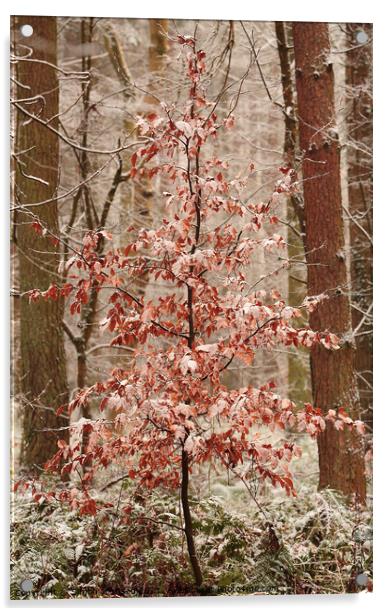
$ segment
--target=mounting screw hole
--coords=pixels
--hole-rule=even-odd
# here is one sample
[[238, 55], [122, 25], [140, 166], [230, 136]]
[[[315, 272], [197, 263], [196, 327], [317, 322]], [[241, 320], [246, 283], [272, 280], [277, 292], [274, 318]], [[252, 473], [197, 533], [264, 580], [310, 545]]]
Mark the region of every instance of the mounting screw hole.
[[367, 43], [368, 39], [368, 37], [367, 33], [362, 30], [361, 30], [356, 33], [356, 42], [359, 44], [363, 44]]
[[357, 575], [356, 580], [357, 585], [361, 587], [366, 587], [368, 583], [368, 577], [365, 573], [361, 573]]
[[34, 582], [30, 579], [26, 579], [21, 582], [20, 587], [22, 591], [27, 593], [32, 591], [34, 586], [33, 583]]
[[33, 28], [32, 26], [28, 24], [23, 24], [20, 29], [22, 36], [27, 38], [32, 36], [33, 32]]

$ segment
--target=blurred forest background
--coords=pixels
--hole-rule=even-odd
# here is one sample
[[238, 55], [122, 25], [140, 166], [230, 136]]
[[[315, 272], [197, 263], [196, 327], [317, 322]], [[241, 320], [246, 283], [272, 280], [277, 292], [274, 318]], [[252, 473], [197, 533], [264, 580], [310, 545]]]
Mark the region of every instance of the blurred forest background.
[[[111, 334], [100, 327], [106, 309], [105, 296], [92, 294], [80, 313], [69, 315], [68, 300], [29, 302], [28, 291], [68, 282], [68, 261], [87, 231], [108, 230], [117, 249], [127, 244], [127, 227], [148, 228], [162, 221], [168, 185], [157, 178], [130, 177], [130, 157], [142, 140], [136, 120], [161, 109], [160, 102], [181, 106], [186, 96], [186, 58], [174, 42], [178, 35], [195, 36], [198, 48], [206, 52], [208, 99], [217, 103], [217, 114], [235, 113], [235, 130], [223, 133], [210, 155], [228, 160], [232, 176], [253, 161], [256, 169], [246, 188], [245, 199], [266, 202], [285, 165], [293, 168], [302, 190], [291, 197], [280, 195], [279, 223], [275, 229], [287, 242], [288, 269], [278, 251], [265, 255], [258, 249], [246, 274], [252, 285], [260, 278], [266, 291], [276, 287], [292, 306], [300, 306], [305, 298], [327, 292], [331, 298], [312, 326], [344, 337], [340, 352], [311, 352], [292, 347], [257, 351], [251, 366], [232, 365], [226, 370], [225, 385], [235, 388], [275, 381], [279, 393], [300, 405], [309, 402], [328, 410], [341, 402], [366, 424], [363, 453], [340, 432], [329, 428], [317, 441], [290, 430], [304, 453], [295, 466], [296, 498], [261, 483], [251, 487], [254, 497], [233, 477], [206, 466], [195, 470], [191, 483], [195, 536], [208, 583], [205, 592], [213, 594], [341, 593], [371, 590], [372, 566], [370, 455], [373, 420], [372, 393], [372, 24], [305, 24], [254, 22], [149, 20], [17, 16], [11, 23], [11, 208], [13, 428], [12, 433], [13, 480], [45, 476], [44, 464], [57, 450], [58, 437], [65, 438], [69, 418], [54, 412], [78, 391], [108, 376], [113, 367], [129, 361], [133, 348], [110, 346]], [[113, 509], [108, 519], [80, 515], [62, 503], [34, 503], [29, 492], [13, 494], [11, 596], [53, 598], [197, 594], [181, 538], [174, 525], [180, 518], [179, 495], [161, 489], [149, 494], [134, 492], [133, 482], [111, 467], [97, 479], [95, 494], [116, 503], [128, 499], [135, 507], [134, 519], [125, 523]], [[136, 294], [153, 300], [161, 294], [164, 284], [142, 278], [136, 282]], [[92, 404], [83, 408], [84, 417], [91, 420], [100, 413]], [[61, 239], [59, 244], [39, 232], [39, 224]], [[31, 36], [22, 35], [25, 23], [33, 27]], [[104, 238], [99, 245], [102, 256], [107, 246]], [[23, 587], [22, 580], [31, 580], [31, 588]], [[324, 159], [326, 174], [319, 169]]]

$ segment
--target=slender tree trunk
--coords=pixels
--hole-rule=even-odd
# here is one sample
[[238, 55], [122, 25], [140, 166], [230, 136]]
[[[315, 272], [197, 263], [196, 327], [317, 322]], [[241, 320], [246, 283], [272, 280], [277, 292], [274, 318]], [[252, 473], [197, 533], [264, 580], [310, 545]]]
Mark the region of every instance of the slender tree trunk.
[[[85, 231], [94, 229], [99, 226], [89, 185], [85, 182], [90, 173], [91, 165], [88, 152], [86, 150], [89, 144], [90, 123], [89, 119], [92, 84], [90, 77], [82, 82], [82, 119], [80, 128], [82, 149], [78, 156], [80, 178], [84, 183], [80, 193], [80, 200], [73, 204], [76, 210], [80, 202], [85, 218]], [[64, 325], [66, 331], [75, 348], [77, 355], [77, 388], [82, 391], [87, 383], [88, 370], [87, 359], [87, 347], [94, 328], [94, 320], [97, 304], [97, 291], [92, 288], [88, 302], [82, 305], [80, 320], [78, 324], [80, 334], [76, 336]], [[94, 18], [82, 19], [80, 24], [81, 62], [81, 71], [90, 73], [92, 66], [91, 48], [95, 22]], [[87, 451], [89, 437], [87, 429], [83, 427], [80, 450], [83, 454]], [[91, 414], [89, 404], [85, 404], [78, 410], [79, 418], [91, 419]], [[75, 218], [72, 212], [71, 219]], [[70, 230], [72, 225], [68, 225]]]
[[[193, 527], [188, 494], [189, 486], [189, 460], [188, 453], [185, 449], [185, 442], [191, 432], [186, 428], [186, 437], [182, 446], [181, 461], [182, 465], [181, 472], [181, 500], [183, 511], [185, 527], [184, 527], [187, 543], [188, 551], [193, 573], [195, 579], [196, 587], [200, 589], [203, 582], [201, 570], [197, 556], [193, 533]], [[195, 189], [190, 179], [192, 172], [188, 148], [189, 140], [187, 140], [186, 152], [188, 163], [188, 184], [191, 196], [193, 196], [196, 213], [196, 219], [194, 237], [194, 241], [191, 248], [190, 254], [195, 255], [200, 237], [201, 221], [201, 191], [199, 188], [198, 183], [200, 160], [200, 152], [198, 146], [194, 166], [196, 181]], [[188, 347], [192, 350], [196, 337], [194, 311], [193, 309], [194, 291], [193, 287], [188, 285], [187, 290], [188, 332]], [[189, 270], [192, 271], [193, 265]]]
[[[131, 222], [135, 231], [151, 227], [154, 198], [154, 184], [146, 173], [122, 184], [121, 191], [121, 217], [123, 221], [123, 229], [126, 230]], [[149, 33], [148, 68], [150, 79], [147, 93], [143, 96], [141, 107], [138, 111], [139, 115], [146, 115], [154, 110], [156, 106], [156, 100], [153, 95], [158, 81], [164, 74], [166, 56], [168, 52], [168, 19], [149, 19], [148, 23]], [[123, 93], [125, 105], [128, 108], [135, 97], [134, 85], [129, 66], [126, 60], [122, 45], [114, 27], [108, 25], [104, 36], [105, 46], [111, 62], [122, 85], [126, 88]], [[144, 296], [148, 282], [148, 278], [145, 274], [134, 280], [133, 292], [138, 296]], [[127, 138], [137, 132], [136, 125], [130, 116], [126, 114], [123, 123], [123, 130]], [[125, 236], [123, 242], [127, 241]]]
[[[57, 65], [57, 27], [55, 18], [30, 16], [14, 18], [15, 53], [20, 56], [26, 56], [26, 44], [33, 49], [31, 58], [42, 62], [18, 61], [16, 65], [17, 86], [16, 90], [17, 104], [15, 197], [18, 204], [27, 206], [17, 212], [16, 231], [21, 299], [20, 304], [20, 327], [21, 379], [23, 425], [21, 463], [28, 467], [35, 465], [41, 466], [57, 449], [57, 438], [66, 438], [66, 431], [58, 433], [54, 431], [67, 425], [66, 419], [55, 416], [55, 409], [68, 401], [68, 389], [62, 324], [63, 312], [63, 302], [49, 300], [30, 303], [26, 292], [31, 289], [46, 290], [52, 282], [60, 282], [58, 271], [60, 260], [60, 249], [50, 234], [59, 235], [58, 215], [56, 198], [58, 185], [59, 157], [58, 137], [47, 127], [33, 120], [27, 120], [22, 108], [48, 122], [54, 129], [58, 129], [59, 94], [58, 73], [49, 63]], [[30, 24], [33, 28], [33, 35], [26, 40], [21, 34], [20, 27], [24, 24]], [[49, 233], [40, 235], [32, 228], [32, 222], [39, 222]], [[34, 208], [33, 203], [48, 202]]]
[[[97, 292], [92, 289], [88, 303], [82, 306], [81, 315], [79, 326], [80, 334], [75, 345], [77, 353], [77, 387], [81, 390], [87, 385], [87, 360], [86, 353], [89, 340], [92, 334], [97, 302]], [[80, 39], [82, 52], [81, 61], [81, 71], [86, 72], [91, 72], [92, 62], [90, 51], [93, 39], [94, 18], [80, 20]], [[82, 110], [83, 114], [81, 128], [81, 141], [84, 148], [88, 148], [90, 124], [89, 120], [91, 91], [92, 87], [90, 78], [82, 83]], [[82, 204], [85, 215], [86, 227], [85, 231], [95, 229], [99, 223], [94, 219], [90, 188], [86, 183], [82, 192]], [[90, 172], [91, 166], [88, 151], [81, 151], [79, 161], [80, 178], [84, 183]], [[86, 404], [82, 409], [82, 417], [90, 419], [90, 408]]]
[[[148, 93], [143, 98], [141, 114], [146, 115], [154, 111], [156, 106], [156, 101], [152, 93], [156, 91], [156, 84], [163, 74], [165, 65], [166, 55], [168, 51], [168, 40], [167, 36], [168, 28], [168, 20], [162, 19], [149, 19], [149, 35], [150, 39], [148, 53], [148, 67], [150, 78], [148, 89]], [[134, 179], [133, 210], [131, 223], [138, 232], [142, 228], [151, 228], [153, 217], [153, 207], [155, 195], [155, 188], [153, 182], [146, 173]], [[137, 296], [143, 296], [146, 290], [148, 282], [148, 276], [143, 275], [134, 280], [134, 291]]]
[[[91, 164], [88, 152], [86, 150], [89, 144], [90, 121], [89, 116], [91, 107], [92, 82], [90, 77], [82, 82], [82, 120], [80, 128], [82, 145], [85, 149], [78, 155], [79, 171], [81, 179], [84, 183], [82, 189], [77, 194], [73, 203], [73, 209], [67, 230], [71, 231], [80, 203], [85, 214], [85, 232], [92, 230], [98, 231], [104, 229], [118, 187], [121, 182], [121, 161], [114, 177], [110, 188], [102, 207], [101, 213], [97, 213], [90, 189], [86, 181], [91, 171]], [[87, 385], [88, 371], [87, 353], [90, 340], [94, 330], [96, 311], [98, 307], [98, 292], [95, 284], [91, 290], [88, 302], [82, 306], [81, 315], [78, 327], [80, 332], [77, 336], [65, 324], [65, 329], [77, 352], [77, 387], [81, 390]], [[81, 68], [82, 72], [90, 73], [92, 66], [92, 59], [90, 51], [94, 36], [95, 18], [81, 19], [80, 28], [80, 39], [82, 52], [81, 61]], [[104, 255], [105, 239], [100, 236], [96, 250], [99, 255]], [[82, 409], [82, 416], [87, 419], [91, 418], [89, 406], [85, 404]]]
[[[352, 321], [353, 329], [359, 328], [356, 338], [355, 369], [356, 368], [363, 419], [372, 427], [373, 418], [372, 399], [373, 375], [372, 297], [373, 258], [372, 249], [372, 189], [373, 185], [372, 168], [372, 24], [347, 24], [347, 46], [350, 50], [346, 57], [346, 86], [349, 104], [347, 116], [348, 138], [347, 156], [348, 164], [348, 191], [350, 222], [352, 310]], [[361, 45], [356, 36], [363, 31], [368, 37], [367, 43]], [[362, 319], [364, 323], [359, 327]]]
[[[294, 22], [293, 29], [295, 55], [300, 144], [303, 154], [304, 199], [308, 274], [308, 295], [325, 293], [329, 295], [310, 316], [310, 326], [316, 330], [333, 332], [343, 339], [341, 350], [331, 351], [321, 346], [313, 349], [311, 355], [311, 367], [314, 404], [323, 409], [345, 407], [354, 419], [359, 417], [359, 402], [353, 363], [353, 342], [350, 338], [351, 330], [351, 316], [348, 289], [342, 209], [340, 173], [340, 151], [335, 122], [334, 85], [333, 69], [330, 60], [330, 44], [327, 24]], [[338, 431], [329, 422], [327, 428], [318, 439], [320, 475], [319, 488], [331, 487], [364, 503], [366, 495], [363, 443], [357, 434], [348, 430]]]
[[[287, 165], [296, 170], [297, 164], [296, 156], [297, 142], [297, 124], [294, 85], [292, 76], [291, 61], [288, 37], [288, 24], [281, 22], [275, 22], [275, 27], [281, 74], [281, 79], [284, 109], [285, 134], [284, 139], [284, 160]], [[288, 257], [292, 263], [294, 259], [301, 260], [304, 253], [305, 226], [303, 205], [301, 197], [296, 194], [289, 197], [287, 207], [287, 218], [293, 229], [289, 226], [287, 231], [288, 251]], [[291, 349], [288, 356], [288, 383], [289, 397], [298, 403], [307, 402], [311, 398], [309, 368], [301, 351]], [[293, 267], [289, 272], [288, 281], [288, 305], [299, 305], [306, 295], [307, 291], [305, 280], [306, 272], [301, 267], [297, 268]]]
[[181, 500], [183, 512], [185, 528], [184, 528], [189, 556], [190, 561], [197, 589], [201, 587], [203, 582], [202, 574], [196, 552], [193, 533], [193, 527], [189, 501], [188, 489], [189, 487], [189, 469], [188, 454], [183, 447], [181, 461], [182, 465], [181, 484]]
[[[125, 56], [122, 43], [113, 24], [108, 22], [105, 27], [104, 36], [104, 42], [108, 55], [110, 61], [118, 79], [123, 87], [122, 96], [123, 101], [122, 122], [122, 129], [125, 141], [126, 142], [137, 136], [136, 123], [133, 112], [136, 95], [133, 78]], [[127, 230], [131, 219], [131, 215], [134, 210], [134, 181], [129, 179], [128, 181], [122, 183], [120, 190], [120, 202], [119, 223], [121, 231], [119, 238], [120, 245], [126, 245], [127, 239]]]

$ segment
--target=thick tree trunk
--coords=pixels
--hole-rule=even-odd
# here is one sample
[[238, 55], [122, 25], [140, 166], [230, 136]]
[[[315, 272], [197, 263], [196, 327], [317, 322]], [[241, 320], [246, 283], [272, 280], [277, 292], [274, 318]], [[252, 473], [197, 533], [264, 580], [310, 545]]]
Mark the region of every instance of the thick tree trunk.
[[[354, 372], [353, 356], [354, 352], [352, 340], [346, 341], [351, 332], [351, 319], [345, 253], [340, 174], [340, 151], [335, 122], [334, 85], [333, 69], [330, 60], [330, 46], [328, 25], [323, 23], [305, 23], [297, 22], [293, 24], [300, 144], [303, 155], [304, 199], [306, 234], [306, 254], [308, 269], [308, 295], [325, 293], [329, 295], [310, 316], [310, 326], [316, 330], [333, 332], [343, 339], [341, 350], [330, 351], [320, 346], [313, 349], [311, 355], [311, 367], [314, 404], [323, 409], [345, 407], [354, 419], [359, 417], [359, 401]], [[338, 431], [329, 423], [327, 428], [318, 440], [320, 473], [319, 488], [331, 487], [364, 503], [366, 493], [363, 445], [358, 435], [350, 430]]]
[[[350, 221], [352, 310], [352, 321], [353, 329], [357, 328], [355, 362], [363, 419], [372, 427], [373, 416], [372, 403], [373, 371], [372, 298], [373, 255], [372, 246], [372, 190], [373, 186], [372, 167], [372, 24], [347, 24], [347, 46], [350, 50], [346, 57], [346, 86], [349, 106], [347, 116], [348, 138], [347, 150], [348, 168], [348, 190]], [[368, 37], [366, 43], [361, 45], [356, 35], [362, 32]]]
[[[60, 247], [54, 243], [51, 233], [58, 237], [59, 232], [56, 196], [58, 184], [59, 158], [58, 136], [44, 125], [27, 117], [21, 108], [47, 122], [54, 129], [58, 129], [58, 106], [59, 88], [57, 71], [49, 63], [57, 65], [57, 30], [55, 18], [30, 16], [14, 18], [15, 54], [26, 57], [26, 44], [33, 49], [31, 57], [34, 61], [21, 60], [16, 63], [17, 89], [16, 148], [15, 198], [18, 204], [27, 206], [17, 212], [16, 233], [21, 298], [20, 305], [20, 337], [21, 369], [20, 388], [22, 395], [23, 428], [21, 462], [25, 466], [42, 465], [57, 449], [57, 438], [66, 438], [66, 431], [58, 433], [54, 430], [66, 426], [66, 419], [55, 416], [55, 409], [68, 401], [68, 391], [62, 322], [63, 314], [63, 302], [49, 300], [30, 303], [26, 292], [31, 289], [46, 290], [52, 282], [59, 282], [58, 268], [60, 260]], [[20, 27], [24, 24], [30, 24], [33, 28], [33, 35], [26, 40], [21, 34]], [[50, 233], [41, 236], [32, 228], [33, 221], [38, 221]]]

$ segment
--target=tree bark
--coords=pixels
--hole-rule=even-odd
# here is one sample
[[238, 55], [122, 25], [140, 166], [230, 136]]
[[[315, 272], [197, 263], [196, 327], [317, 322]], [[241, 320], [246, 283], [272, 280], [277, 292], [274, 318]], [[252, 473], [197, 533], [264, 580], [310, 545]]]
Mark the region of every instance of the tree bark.
[[203, 578], [196, 552], [193, 533], [193, 527], [189, 501], [189, 496], [188, 492], [189, 486], [189, 464], [187, 452], [183, 447], [181, 461], [182, 465], [181, 474], [181, 501], [184, 519], [184, 528], [187, 544], [189, 557], [197, 589], [200, 589], [203, 582]]
[[[295, 56], [300, 145], [303, 155], [304, 201], [306, 232], [306, 254], [308, 270], [308, 295], [327, 293], [329, 298], [320, 303], [318, 309], [310, 314], [310, 325], [314, 330], [334, 332], [343, 340], [341, 350], [333, 351], [317, 346], [311, 351], [311, 369], [314, 404], [324, 410], [344, 407], [355, 420], [360, 414], [358, 394], [354, 372], [353, 341], [349, 339], [351, 331], [351, 318], [346, 265], [340, 177], [340, 150], [335, 121], [334, 84], [333, 68], [330, 59], [330, 42], [327, 24], [294, 22], [293, 29]], [[357, 433], [348, 429], [338, 432], [330, 422], [318, 439], [320, 476], [318, 489], [331, 488], [362, 502], [366, 499], [363, 442]]]
[[[148, 67], [150, 78], [148, 89], [148, 93], [143, 98], [141, 114], [146, 116], [155, 110], [156, 106], [156, 100], [153, 95], [156, 90], [156, 84], [163, 74], [165, 66], [165, 61], [168, 50], [168, 20], [164, 19], [149, 19], [149, 34]], [[131, 223], [136, 230], [151, 228], [153, 217], [153, 207], [155, 196], [155, 186], [149, 176], [146, 173], [134, 179], [133, 207]], [[139, 298], [145, 294], [148, 282], [148, 276], [143, 275], [134, 279], [134, 286], [133, 291]]]
[[[372, 190], [373, 186], [372, 163], [372, 24], [354, 24], [346, 25], [347, 38], [346, 87], [348, 102], [347, 124], [348, 134], [347, 155], [348, 165], [348, 191], [350, 222], [352, 310], [352, 321], [353, 329], [358, 328], [362, 318], [364, 323], [359, 329], [356, 338], [355, 369], [357, 376], [363, 418], [372, 429], [373, 420], [372, 397], [373, 382], [372, 289], [373, 267], [372, 230], [373, 223], [372, 208]], [[356, 37], [359, 32], [364, 32], [368, 38], [367, 42], [361, 45]]]
[[[58, 434], [55, 430], [67, 426], [67, 419], [55, 415], [56, 408], [68, 401], [68, 390], [62, 322], [63, 314], [63, 302], [49, 300], [30, 303], [26, 291], [33, 289], [45, 290], [54, 282], [60, 283], [58, 271], [60, 260], [60, 247], [53, 243], [53, 237], [49, 234], [59, 235], [58, 215], [56, 198], [58, 185], [59, 163], [59, 150], [58, 137], [43, 124], [33, 121], [26, 121], [26, 116], [18, 108], [16, 120], [15, 170], [15, 198], [18, 204], [26, 206], [18, 210], [16, 222], [16, 237], [20, 285], [20, 340], [21, 366], [20, 389], [22, 396], [23, 425], [21, 463], [26, 467], [41, 466], [57, 449], [57, 438], [66, 438], [66, 430]], [[48, 123], [54, 128], [58, 129], [59, 91], [57, 71], [47, 63], [57, 64], [57, 32], [56, 19], [52, 17], [14, 17], [14, 30], [15, 54], [26, 57], [26, 45], [33, 50], [31, 58], [42, 62], [21, 60], [16, 63], [16, 96], [19, 105]], [[24, 23], [33, 26], [33, 35], [27, 39], [21, 35], [20, 28]], [[33, 221], [38, 221], [49, 233], [40, 235], [32, 228]], [[48, 203], [34, 207], [34, 203], [47, 201]]]
[[[296, 171], [297, 165], [297, 125], [295, 95], [295, 89], [292, 75], [291, 60], [288, 37], [288, 24], [281, 22], [275, 22], [275, 28], [280, 65], [283, 100], [283, 107], [285, 127], [284, 140], [284, 162]], [[294, 402], [301, 403], [308, 402], [311, 397], [309, 369], [308, 363], [300, 350], [294, 350], [290, 349], [288, 357], [288, 395]], [[301, 260], [304, 250], [305, 226], [303, 204], [300, 196], [295, 194], [288, 197], [287, 210], [287, 218], [293, 229], [289, 226], [287, 231], [288, 255], [291, 262], [295, 259]], [[288, 277], [288, 303], [292, 306], [301, 304], [307, 292], [306, 283], [302, 281], [306, 274], [305, 270], [301, 266], [297, 269], [292, 267]]]
[[[88, 370], [86, 353], [89, 340], [93, 332], [95, 315], [97, 304], [97, 291], [92, 287], [88, 302], [82, 306], [79, 324], [80, 335], [76, 339], [75, 346], [77, 354], [77, 386], [80, 391], [86, 386]], [[81, 19], [80, 28], [80, 39], [82, 52], [81, 59], [81, 72], [90, 72], [92, 67], [91, 48], [93, 40], [94, 22], [93, 18]], [[91, 77], [82, 83], [82, 108], [81, 143], [84, 148], [88, 148], [90, 125], [89, 118], [92, 87]], [[95, 229], [98, 223], [93, 219], [91, 194], [89, 186], [85, 183], [82, 192], [82, 203], [85, 214], [85, 231]], [[81, 180], [85, 182], [90, 173], [91, 165], [87, 151], [83, 150], [79, 157], [79, 168]], [[91, 419], [89, 405], [84, 405], [80, 411], [80, 415], [86, 419]], [[86, 449], [88, 439], [84, 431], [84, 441], [82, 451]]]

